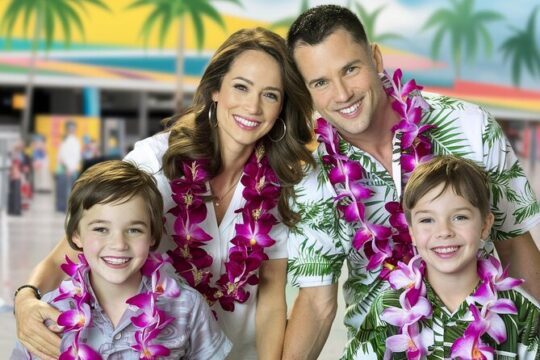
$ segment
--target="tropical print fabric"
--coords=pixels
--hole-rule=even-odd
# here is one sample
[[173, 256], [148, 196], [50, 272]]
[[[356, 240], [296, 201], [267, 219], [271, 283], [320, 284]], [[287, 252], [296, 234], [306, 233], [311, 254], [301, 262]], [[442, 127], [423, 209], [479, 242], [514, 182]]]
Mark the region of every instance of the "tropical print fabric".
[[[487, 334], [481, 338], [484, 342], [495, 350], [494, 359], [519, 359], [540, 360], [540, 309], [537, 303], [519, 290], [510, 290], [498, 292], [499, 299], [509, 299], [513, 301], [519, 312], [515, 315], [504, 314], [500, 315], [506, 327], [507, 340], [498, 346]], [[467, 301], [463, 302], [453, 314], [449, 311], [431, 287], [427, 283], [427, 296], [432, 305], [433, 310], [432, 317], [419, 322], [421, 329], [427, 327], [433, 330], [433, 346], [428, 349], [432, 352], [428, 356], [429, 360], [450, 358], [452, 344], [463, 335], [467, 327], [473, 319]], [[377, 297], [364, 322], [350, 343], [349, 349], [355, 354], [354, 359], [382, 359], [385, 351], [385, 342], [388, 337], [397, 334], [398, 329], [380, 320], [380, 316], [384, 309], [394, 306], [400, 307], [399, 300], [400, 291], [389, 290]], [[393, 354], [392, 359], [406, 359], [405, 352]]]
[[[289, 242], [289, 282], [295, 286], [308, 287], [332, 284], [338, 281], [343, 264], [347, 261], [348, 277], [342, 288], [347, 306], [345, 317], [349, 338], [354, 336], [362, 323], [374, 300], [388, 285], [386, 281], [381, 281], [378, 277], [380, 270], [370, 272], [366, 270], [367, 260], [363, 253], [352, 248], [351, 241], [355, 229], [343, 219], [337, 211], [333, 199], [336, 193], [328, 180], [327, 171], [322, 161], [325, 150], [321, 144], [314, 153], [318, 166], [306, 176], [296, 189], [297, 195], [291, 206], [301, 214], [301, 220], [291, 231]], [[422, 124], [435, 124], [437, 128], [430, 131], [434, 154], [452, 154], [472, 159], [487, 171], [492, 183], [492, 211], [496, 217], [490, 239], [502, 241], [524, 233], [540, 222], [540, 211], [538, 202], [511, 147], [498, 124], [490, 114], [478, 106], [452, 98], [423, 93], [431, 109], [423, 114]], [[400, 154], [400, 136], [393, 136], [393, 178], [380, 163], [368, 154], [340, 139], [340, 150], [350, 158], [359, 161], [367, 172], [362, 184], [370, 187], [374, 193], [366, 203], [366, 218], [371, 222], [388, 225], [389, 214], [383, 206], [386, 202], [399, 200], [402, 190], [399, 160]], [[345, 353], [352, 357], [350, 350]]]

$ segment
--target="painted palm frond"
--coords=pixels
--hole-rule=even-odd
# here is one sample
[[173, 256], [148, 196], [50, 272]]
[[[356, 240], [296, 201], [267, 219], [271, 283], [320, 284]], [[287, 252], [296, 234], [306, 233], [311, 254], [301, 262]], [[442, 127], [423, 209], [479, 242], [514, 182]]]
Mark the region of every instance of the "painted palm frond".
[[37, 49], [38, 41], [43, 40], [45, 44], [45, 49], [49, 49], [58, 34], [58, 26], [62, 29], [63, 38], [66, 46], [70, 45], [72, 39], [73, 27], [77, 29], [80, 35], [84, 37], [84, 29], [80, 14], [81, 11], [86, 12], [86, 5], [91, 5], [96, 6], [106, 11], [110, 10], [103, 0], [11, 0], [7, 7], [3, 16], [3, 21], [0, 27], [0, 31], [5, 34], [8, 44], [9, 44], [12, 38], [15, 26], [19, 20], [22, 20], [23, 30], [27, 37], [32, 24], [31, 20], [33, 19], [33, 27], [31, 32], [34, 36], [33, 49]]
[[437, 154], [452, 154], [457, 156], [464, 157], [470, 154], [471, 150], [465, 138], [462, 137], [462, 133], [455, 124], [455, 119], [449, 118], [453, 114], [442, 109], [441, 110], [432, 112], [423, 122], [435, 125], [437, 129], [431, 130], [431, 139], [434, 151]]
[[298, 15], [302, 14], [304, 12], [309, 9], [309, 0], [301, 0], [300, 7], [298, 14], [294, 16], [288, 16], [278, 20], [272, 23], [270, 26], [271, 29], [284, 28], [285, 28], [289, 29], [290, 27], [296, 19]]
[[386, 5], [382, 5], [371, 12], [371, 13], [356, 0], [354, 3], [357, 14], [360, 19], [361, 20], [368, 39], [371, 42], [383, 43], [391, 39], [400, 39], [403, 37], [396, 33], [392, 33], [388, 32], [384, 33], [377, 33], [375, 30], [376, 24], [382, 11], [385, 9]]
[[[202, 49], [204, 42], [204, 33], [203, 18], [206, 17], [216, 23], [224, 30], [227, 28], [220, 14], [211, 4], [211, 0], [185, 0], [181, 1], [175, 0], [135, 0], [127, 7], [130, 9], [151, 6], [152, 10], [140, 29], [140, 35], [143, 39], [146, 46], [151, 36], [154, 28], [158, 27], [159, 39], [160, 46], [163, 46], [165, 39], [169, 32], [172, 25], [177, 21], [183, 21], [185, 16], [191, 17], [195, 34], [196, 43], [198, 49]], [[221, 0], [240, 5], [239, 0]]]
[[438, 59], [444, 38], [448, 35], [453, 62], [456, 70], [456, 74], [459, 79], [462, 65], [463, 58], [470, 62], [476, 57], [476, 52], [482, 42], [484, 45], [486, 56], [490, 54], [492, 49], [493, 43], [487, 27], [489, 23], [503, 19], [503, 15], [494, 11], [488, 10], [474, 11], [474, 0], [451, 0], [451, 8], [445, 8], [437, 10], [428, 18], [423, 27], [423, 30], [435, 29], [435, 34], [432, 41], [431, 52], [432, 59]]
[[540, 51], [536, 37], [536, 17], [539, 7], [535, 7], [528, 19], [526, 27], [522, 30], [512, 26], [510, 28], [513, 34], [502, 42], [500, 49], [503, 51], [503, 60], [506, 62], [511, 61], [512, 80], [513, 84], [519, 88], [524, 70], [533, 76], [540, 75]]

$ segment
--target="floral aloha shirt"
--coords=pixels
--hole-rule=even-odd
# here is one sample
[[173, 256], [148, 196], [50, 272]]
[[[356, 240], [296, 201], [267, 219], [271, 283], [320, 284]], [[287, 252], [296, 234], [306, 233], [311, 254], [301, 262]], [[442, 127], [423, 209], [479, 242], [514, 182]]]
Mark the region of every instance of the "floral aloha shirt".
[[[367, 260], [362, 251], [357, 251], [350, 245], [354, 230], [337, 212], [333, 199], [336, 194], [328, 179], [322, 160], [325, 153], [324, 145], [320, 144], [313, 154], [318, 165], [296, 186], [297, 196], [291, 207], [300, 213], [301, 220], [291, 231], [289, 242], [289, 256], [288, 271], [289, 281], [293, 286], [308, 287], [328, 285], [338, 282], [343, 263], [347, 261], [348, 277], [342, 288], [347, 306], [344, 322], [348, 330], [349, 339], [355, 335], [375, 298], [389, 285], [378, 278], [380, 270], [370, 272], [366, 270]], [[523, 234], [540, 222], [540, 207], [535, 195], [510, 145], [493, 116], [479, 106], [459, 100], [439, 95], [422, 93], [431, 108], [423, 114], [422, 123], [437, 125], [430, 133], [434, 154], [452, 154], [473, 160], [486, 170], [492, 184], [492, 194], [491, 205], [495, 220], [491, 235], [492, 241], [502, 241]], [[400, 141], [399, 136], [393, 136], [393, 178], [378, 161], [368, 154], [341, 139], [340, 144], [342, 152], [352, 159], [359, 161], [367, 172], [366, 176], [362, 181], [375, 192], [366, 204], [366, 218], [371, 222], [388, 225], [389, 214], [384, 207], [385, 202], [398, 201], [401, 195]], [[352, 357], [352, 353], [346, 349], [346, 354]]]
[[[500, 315], [506, 327], [507, 340], [498, 346], [487, 334], [482, 337], [482, 341], [492, 347], [495, 351], [494, 358], [501, 360], [519, 359], [524, 360], [540, 360], [540, 308], [534, 299], [519, 289], [498, 292], [498, 298], [511, 299], [518, 309], [517, 315], [504, 314]], [[433, 330], [433, 345], [428, 349], [431, 353], [427, 356], [427, 360], [444, 359], [449, 359], [452, 345], [457, 339], [463, 335], [470, 322], [474, 320], [467, 301], [463, 302], [453, 314], [444, 305], [442, 301], [426, 281], [427, 297], [432, 305], [433, 312], [431, 318], [422, 320], [420, 324], [421, 329], [427, 327]], [[380, 320], [380, 315], [387, 307], [400, 307], [399, 298], [401, 291], [387, 290], [377, 297], [366, 318], [355, 336], [350, 342], [350, 348], [355, 354], [355, 359], [382, 359], [385, 351], [385, 342], [387, 338], [398, 333], [398, 329]], [[405, 352], [391, 354], [393, 359], [407, 359]]]

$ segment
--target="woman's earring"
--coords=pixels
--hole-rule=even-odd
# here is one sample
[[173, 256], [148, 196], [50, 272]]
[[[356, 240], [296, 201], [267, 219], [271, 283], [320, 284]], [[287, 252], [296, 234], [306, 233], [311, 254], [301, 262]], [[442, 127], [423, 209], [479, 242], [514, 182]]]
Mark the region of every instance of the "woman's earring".
[[215, 109], [216, 111], [217, 106], [217, 102], [213, 101], [210, 105], [208, 111], [208, 120], [211, 126], [215, 128], [218, 126], [217, 119], [216, 117], [215, 123], [213, 123], [212, 118], [212, 116]]
[[268, 136], [271, 141], [276, 143], [277, 142], [281, 141], [285, 136], [287, 131], [286, 123], [285, 122], [282, 118], [278, 118], [279, 121], [280, 119], [283, 125], [283, 132], [281, 136], [277, 139], [273, 139], [269, 134]]

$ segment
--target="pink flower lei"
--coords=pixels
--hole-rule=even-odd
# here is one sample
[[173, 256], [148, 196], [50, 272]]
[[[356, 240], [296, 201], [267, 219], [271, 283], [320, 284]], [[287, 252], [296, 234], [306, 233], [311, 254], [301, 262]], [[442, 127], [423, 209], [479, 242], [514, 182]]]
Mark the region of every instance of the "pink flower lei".
[[[467, 359], [493, 359], [494, 349], [483, 342], [481, 338], [484, 334], [488, 334], [497, 344], [505, 343], [507, 337], [505, 325], [499, 314], [517, 314], [517, 309], [514, 303], [509, 299], [499, 299], [496, 292], [510, 290], [522, 284], [523, 280], [515, 279], [507, 276], [507, 271], [502, 269], [500, 262], [493, 255], [486, 258], [479, 258], [477, 268], [480, 283], [475, 292], [466, 299], [474, 319], [465, 330], [464, 335], [456, 340], [451, 348], [451, 358]], [[426, 287], [423, 280], [425, 264], [419, 255], [415, 255], [407, 265], [399, 261], [396, 269], [390, 273], [388, 281], [393, 289], [404, 289], [399, 298], [400, 307], [392, 307], [385, 309], [380, 318], [389, 324], [400, 328], [399, 334], [389, 337], [386, 341], [385, 359], [390, 359], [393, 352], [406, 352], [407, 359], [424, 359], [429, 353], [429, 348], [433, 341], [432, 329], [426, 328], [419, 332], [419, 322], [432, 316], [432, 309], [426, 295]]]
[[211, 306], [217, 301], [225, 311], [234, 311], [235, 302], [244, 303], [251, 294], [244, 289], [248, 285], [256, 285], [259, 281], [257, 272], [263, 261], [269, 259], [264, 250], [276, 242], [268, 235], [278, 220], [269, 212], [277, 206], [280, 190], [278, 179], [268, 162], [263, 145], [258, 145], [245, 166], [241, 181], [244, 186], [243, 195], [246, 205], [234, 212], [242, 214], [243, 223], [235, 226], [236, 234], [230, 241], [234, 246], [230, 248], [225, 266], [225, 271], [213, 284], [209, 268], [214, 260], [203, 248], [213, 238], [199, 225], [205, 220], [207, 213], [205, 199], [208, 193], [206, 182], [210, 179], [206, 168], [207, 162], [203, 160], [193, 160], [182, 164], [183, 176], [170, 182], [176, 206], [169, 211], [176, 216], [173, 238], [178, 247], [169, 252], [178, 274], [186, 280], [188, 284], [199, 291]]
[[[143, 311], [140, 314], [131, 318], [132, 323], [139, 329], [135, 333], [135, 344], [131, 347], [140, 354], [140, 359], [150, 360], [170, 354], [170, 349], [154, 341], [161, 331], [175, 319], [157, 306], [159, 297], [174, 298], [180, 296], [180, 290], [176, 281], [168, 276], [165, 271], [161, 271], [164, 264], [171, 262], [168, 256], [155, 253], [151, 253], [141, 270], [142, 276], [150, 277], [152, 286], [149, 292], [137, 294], [125, 302]], [[59, 301], [70, 298], [74, 301], [74, 309], [63, 311], [58, 318], [58, 325], [63, 326], [65, 333], [75, 333], [73, 343], [60, 355], [59, 360], [94, 360], [101, 359], [100, 354], [81, 340], [81, 334], [92, 325], [92, 315], [89, 303], [94, 301], [85, 280], [90, 268], [83, 254], [79, 254], [79, 263], [74, 263], [66, 255], [66, 263], [61, 265], [62, 270], [71, 277], [71, 281], [63, 282], [59, 289], [60, 294], [52, 301]]]
[[[391, 227], [373, 223], [367, 220], [365, 214], [365, 203], [372, 195], [372, 190], [361, 183], [366, 171], [358, 161], [352, 160], [342, 153], [340, 147], [340, 140], [335, 128], [322, 118], [318, 118], [317, 126], [318, 141], [324, 143], [327, 154], [322, 157], [322, 161], [328, 169], [328, 177], [335, 190], [337, 195], [334, 199], [345, 220], [353, 225], [356, 229], [352, 241], [352, 246], [357, 250], [363, 250], [368, 260], [367, 270], [374, 270], [385, 264], [379, 276], [385, 280], [398, 261], [410, 259], [414, 255], [408, 228], [400, 202], [389, 202], [385, 204], [385, 208], [390, 214], [389, 222]], [[401, 138], [401, 153], [400, 162], [402, 169], [402, 182], [405, 183], [418, 163], [429, 160], [432, 156], [432, 147], [430, 139], [425, 133], [436, 126], [432, 125], [420, 125], [423, 109], [430, 108], [418, 91], [422, 89], [413, 79], [402, 85], [401, 82], [402, 72], [398, 69], [391, 80], [387, 73], [382, 74], [382, 82], [387, 95], [393, 99], [392, 108], [400, 115], [400, 120], [392, 129], [393, 133], [398, 133]]]

